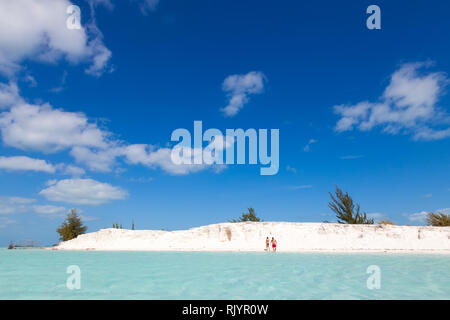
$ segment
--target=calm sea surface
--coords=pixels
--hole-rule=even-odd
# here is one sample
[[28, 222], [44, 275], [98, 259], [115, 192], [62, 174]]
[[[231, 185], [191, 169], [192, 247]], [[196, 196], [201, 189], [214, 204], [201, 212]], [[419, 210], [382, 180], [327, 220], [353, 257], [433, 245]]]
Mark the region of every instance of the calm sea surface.
[[[450, 299], [450, 255], [372, 254], [339, 254], [245, 253], [128, 252], [71, 252], [30, 249], [7, 250], [2, 248], [0, 252], [0, 299]], [[78, 266], [68, 270], [79, 270], [80, 289], [69, 289], [67, 283], [69, 278], [69, 287], [77, 284], [77, 273], [67, 273], [68, 266]], [[367, 284], [376, 286], [378, 276], [380, 288], [370, 290]], [[370, 269], [372, 273], [367, 273], [368, 266], [375, 266]]]

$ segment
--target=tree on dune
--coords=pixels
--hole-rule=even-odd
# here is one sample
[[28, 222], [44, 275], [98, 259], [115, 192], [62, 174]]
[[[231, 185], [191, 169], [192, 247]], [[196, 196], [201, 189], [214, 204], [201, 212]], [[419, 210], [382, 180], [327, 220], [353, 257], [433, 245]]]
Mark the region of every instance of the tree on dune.
[[435, 213], [429, 212], [426, 218], [426, 220], [428, 225], [433, 226], [450, 226], [450, 214], [445, 214], [441, 212]]
[[248, 213], [243, 213], [237, 220], [235, 219], [230, 220], [230, 222], [236, 223], [239, 222], [260, 222], [261, 220], [262, 219], [256, 216], [254, 208], [248, 208]]
[[67, 216], [65, 220], [62, 224], [61, 227], [56, 230], [58, 234], [59, 233], [61, 241], [67, 241], [76, 238], [77, 236], [85, 233], [87, 229], [87, 226], [83, 226], [83, 224], [80, 217], [79, 217], [76, 209], [71, 209]]
[[374, 219], [367, 218], [366, 212], [362, 213], [360, 211], [360, 206], [358, 203], [355, 208], [352, 197], [347, 193], [345, 193], [336, 185], [335, 196], [330, 192], [331, 200], [328, 205], [331, 210], [335, 212], [339, 223], [344, 224], [374, 224]]

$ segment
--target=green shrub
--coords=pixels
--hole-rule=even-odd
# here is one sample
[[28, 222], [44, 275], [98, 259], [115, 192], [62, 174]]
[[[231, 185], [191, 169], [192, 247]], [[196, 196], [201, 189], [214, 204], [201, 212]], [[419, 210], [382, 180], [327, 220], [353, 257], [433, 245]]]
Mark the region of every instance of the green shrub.
[[258, 222], [263, 221], [258, 217], [256, 216], [255, 211], [253, 208], [248, 208], [248, 213], [243, 213], [237, 220], [235, 219], [230, 220], [230, 222], [236, 223], [239, 222], [246, 222], [250, 221], [254, 222]]

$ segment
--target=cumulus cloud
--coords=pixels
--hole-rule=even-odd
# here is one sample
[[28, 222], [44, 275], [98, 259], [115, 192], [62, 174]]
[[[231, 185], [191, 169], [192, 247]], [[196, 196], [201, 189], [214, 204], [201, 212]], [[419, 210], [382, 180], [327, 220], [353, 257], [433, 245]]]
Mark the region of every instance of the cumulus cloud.
[[85, 170], [82, 168], [76, 166], [70, 165], [66, 165], [64, 166], [63, 167], [63, 173], [69, 175], [76, 177], [79, 177], [85, 174]]
[[264, 82], [267, 80], [263, 73], [255, 71], [253, 71], [246, 74], [241, 74], [231, 75], [227, 77], [224, 81], [222, 85], [222, 89], [227, 93], [229, 100], [228, 105], [220, 110], [225, 114], [225, 115], [231, 117], [236, 115], [243, 107], [248, 101], [249, 95], [262, 93], [264, 89]]
[[99, 182], [91, 179], [65, 179], [58, 181], [53, 181], [49, 187], [39, 192], [39, 194], [51, 201], [85, 205], [99, 205], [114, 200], [120, 200], [125, 199], [129, 194], [124, 190], [106, 183]]
[[7, 108], [11, 106], [21, 100], [19, 93], [19, 90], [17, 84], [13, 82], [8, 83], [10, 84], [0, 83], [0, 110], [3, 109]]
[[[204, 164], [175, 164], [172, 160], [172, 148], [163, 148], [155, 149], [154, 147], [146, 145], [130, 145], [124, 149], [124, 154], [128, 162], [134, 164], [141, 164], [149, 167], [156, 168], [158, 167], [171, 174], [178, 175], [183, 175], [203, 170], [211, 166]], [[185, 150], [183, 154], [188, 154], [192, 155], [197, 152], [196, 150], [188, 147], [189, 151]]]
[[[147, 144], [131, 144], [113, 138], [111, 133], [101, 128], [94, 122], [88, 119], [84, 113], [70, 112], [55, 108], [48, 103], [38, 104], [30, 104], [21, 97], [14, 82], [8, 84], [0, 84], [0, 106], [7, 109], [0, 114], [0, 131], [4, 145], [27, 151], [37, 151], [45, 153], [53, 153], [68, 150], [70, 154], [78, 164], [86, 166], [90, 171], [111, 172], [118, 164], [118, 158], [129, 164], [137, 164], [146, 166], [150, 168], [159, 168], [171, 174], [186, 174], [212, 167], [219, 173], [218, 166], [190, 164], [174, 164], [171, 158], [172, 148], [160, 148]], [[10, 169], [19, 167], [30, 168], [44, 167], [45, 161], [27, 158], [20, 158], [21, 163], [12, 164], [18, 158], [10, 160], [4, 167], [9, 166]], [[55, 166], [58, 171], [75, 176], [82, 176], [85, 172], [82, 168], [60, 164]], [[187, 148], [186, 154], [202, 153], [202, 149]], [[213, 142], [205, 148], [217, 148], [218, 141]], [[232, 143], [227, 141], [222, 146], [227, 147]], [[44, 169], [51, 172], [50, 164]], [[9, 160], [3, 159], [5, 163]]]
[[[154, 169], [158, 168], [170, 174], [177, 175], [185, 175], [191, 173], [198, 172], [212, 167], [216, 173], [223, 171], [223, 167], [219, 165], [208, 165], [206, 162], [210, 153], [206, 151], [212, 149], [219, 150], [218, 142], [214, 141], [203, 149], [191, 148], [184, 148], [174, 151], [183, 154], [183, 160], [192, 160], [193, 155], [200, 154], [204, 157], [204, 164], [188, 164], [187, 161], [179, 164], [173, 162], [172, 156], [173, 148], [167, 147], [163, 147], [159, 148], [155, 146], [147, 144], [116, 144], [104, 149], [95, 150], [85, 147], [74, 147], [70, 153], [75, 158], [76, 162], [85, 165], [92, 171], [109, 172], [116, 166], [118, 158], [122, 159], [127, 163], [133, 165], [142, 165]], [[223, 143], [222, 148], [229, 147], [232, 143], [229, 141]]]
[[89, 28], [82, 25], [80, 29], [68, 29], [66, 23], [69, 16], [66, 11], [72, 3], [67, 0], [14, 0], [14, 1], [0, 1], [0, 72], [9, 76], [20, 70], [22, 61], [28, 59], [54, 63], [61, 59], [65, 59], [73, 64], [84, 60], [92, 63], [88, 70], [97, 75], [105, 69], [111, 54], [104, 44], [99, 33], [93, 32], [92, 23]]
[[44, 160], [32, 158], [25, 156], [12, 156], [8, 157], [4, 156], [0, 156], [0, 170], [15, 171], [33, 171], [38, 172], [53, 173], [57, 172], [61, 174], [74, 176], [75, 177], [79, 177], [85, 174], [85, 170], [82, 168], [73, 165], [69, 165], [62, 163], [54, 165]]
[[338, 105], [334, 107], [335, 113], [341, 117], [334, 128], [338, 132], [348, 131], [356, 129], [362, 131], [369, 131], [378, 126], [386, 133], [394, 134], [403, 133], [412, 134], [415, 140], [435, 140], [450, 137], [450, 128], [442, 128], [436, 125], [446, 125], [449, 121], [448, 115], [436, 105], [448, 80], [443, 73], [437, 72], [424, 74], [420, 71], [429, 65], [424, 63], [411, 63], [403, 65], [392, 74], [390, 82], [378, 102], [363, 101], [353, 105]]
[[74, 146], [70, 152], [71, 157], [72, 155], [77, 163], [85, 165], [88, 169], [92, 171], [105, 172], [110, 172], [116, 163], [116, 158], [121, 154], [119, 148], [112, 146], [108, 146], [107, 148], [95, 149], [79, 146]]
[[98, 128], [96, 124], [89, 121], [83, 113], [68, 112], [54, 108], [48, 104], [28, 104], [21, 99], [17, 99], [10, 109], [0, 114], [0, 130], [2, 134], [3, 144], [23, 150], [29, 150], [40, 151], [48, 153], [59, 151], [76, 146], [106, 147], [106, 140], [108, 133]]
[[0, 169], [15, 171], [38, 171], [50, 173], [54, 173], [56, 171], [55, 167], [44, 160], [39, 159], [35, 159], [24, 156], [16, 156], [8, 157], [0, 156]]

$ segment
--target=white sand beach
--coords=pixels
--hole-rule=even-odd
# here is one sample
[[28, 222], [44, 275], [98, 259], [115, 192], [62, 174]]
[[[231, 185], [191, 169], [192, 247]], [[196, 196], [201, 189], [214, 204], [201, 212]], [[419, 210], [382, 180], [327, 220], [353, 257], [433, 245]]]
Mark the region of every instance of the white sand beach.
[[97, 232], [89, 233], [80, 236], [75, 239], [61, 243], [51, 249], [58, 250], [153, 251], [219, 251], [264, 252], [266, 237], [275, 237], [278, 243], [278, 252], [390, 252], [450, 254], [450, 227], [410, 226], [376, 225], [350, 225], [326, 223], [257, 222], [246, 222], [244, 223], [223, 223], [210, 225], [179, 231], [134, 230], [118, 229], [103, 229]]

